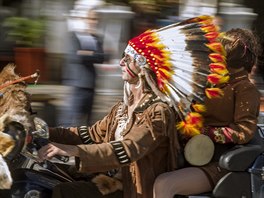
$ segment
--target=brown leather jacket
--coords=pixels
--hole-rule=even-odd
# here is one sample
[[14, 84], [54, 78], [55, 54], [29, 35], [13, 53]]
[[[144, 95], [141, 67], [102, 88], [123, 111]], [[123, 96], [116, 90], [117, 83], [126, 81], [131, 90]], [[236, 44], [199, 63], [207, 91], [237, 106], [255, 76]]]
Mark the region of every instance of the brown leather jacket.
[[201, 168], [204, 170], [210, 175], [214, 186], [218, 180], [222, 177], [225, 172], [214, 166], [218, 166], [218, 163], [213, 163], [218, 161], [221, 154], [236, 144], [244, 144], [250, 141], [254, 135], [257, 128], [258, 117], [259, 113], [260, 103], [260, 94], [256, 87], [249, 81], [248, 74], [245, 70], [241, 72], [237, 73], [230, 76], [231, 77], [228, 83], [221, 86], [224, 92], [224, 97], [215, 99], [207, 100], [206, 105], [207, 110], [204, 116], [205, 120], [205, 127], [204, 134], [208, 135], [215, 143], [215, 153], [214, 157], [213, 162]]
[[[169, 105], [159, 100], [152, 100], [152, 102], [139, 104], [139, 108], [135, 109], [132, 117], [129, 121], [123, 133], [123, 140], [119, 141], [114, 141], [114, 136], [118, 123], [118, 112], [122, 106], [122, 102], [119, 102], [114, 106], [109, 114], [89, 128], [87, 133], [77, 128], [66, 129], [62, 128], [52, 128], [50, 134], [50, 140], [61, 143], [72, 144], [77, 144], [79, 148], [80, 158], [80, 171], [89, 172], [101, 172], [121, 167], [122, 171], [122, 176], [124, 195], [125, 198], [152, 198], [153, 185], [155, 178], [160, 174], [164, 172], [173, 170], [177, 168], [177, 156], [180, 149], [175, 125], [176, 121], [175, 113]], [[78, 132], [82, 136], [82, 140], [89, 144], [81, 144], [81, 139], [77, 136]], [[70, 129], [73, 133], [69, 132]]]

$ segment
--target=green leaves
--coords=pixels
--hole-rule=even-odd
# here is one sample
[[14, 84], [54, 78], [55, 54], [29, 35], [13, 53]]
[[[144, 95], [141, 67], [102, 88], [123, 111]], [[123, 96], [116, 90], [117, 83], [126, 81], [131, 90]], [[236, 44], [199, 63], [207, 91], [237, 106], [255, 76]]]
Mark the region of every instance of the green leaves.
[[45, 28], [45, 24], [43, 20], [39, 19], [32, 19], [24, 17], [9, 17], [4, 21], [3, 26], [7, 28], [7, 39], [11, 40], [15, 42], [17, 46], [30, 47], [37, 47], [42, 45], [44, 40]]

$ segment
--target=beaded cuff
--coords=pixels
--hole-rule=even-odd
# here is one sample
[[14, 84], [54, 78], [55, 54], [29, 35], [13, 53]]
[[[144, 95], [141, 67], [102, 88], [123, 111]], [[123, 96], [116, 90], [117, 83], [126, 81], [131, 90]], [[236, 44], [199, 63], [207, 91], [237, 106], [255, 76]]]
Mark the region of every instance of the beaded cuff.
[[93, 144], [93, 142], [88, 132], [88, 130], [87, 126], [81, 126], [79, 127], [78, 128], [78, 132], [81, 139], [84, 145], [85, 144]]
[[118, 159], [120, 164], [125, 164], [130, 163], [130, 159], [127, 154], [121, 141], [114, 141], [109, 143], [113, 146], [114, 150], [115, 153]]
[[233, 130], [227, 127], [204, 127], [202, 133], [205, 135], [209, 136], [214, 142], [224, 144], [228, 143], [233, 142], [232, 136], [231, 135], [233, 132]]

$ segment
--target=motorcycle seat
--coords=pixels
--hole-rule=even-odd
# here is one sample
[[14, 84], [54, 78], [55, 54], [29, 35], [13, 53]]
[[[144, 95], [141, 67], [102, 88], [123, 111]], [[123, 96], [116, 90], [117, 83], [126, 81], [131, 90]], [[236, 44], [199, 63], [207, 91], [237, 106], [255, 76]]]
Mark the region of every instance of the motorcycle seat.
[[249, 143], [242, 145], [237, 145], [233, 147], [233, 148], [221, 155], [219, 162], [220, 167], [221, 167], [230, 171], [246, 171], [253, 163], [257, 157], [258, 156], [263, 152], [264, 152], [264, 145], [263, 132], [259, 126], [253, 138]]
[[[250, 170], [253, 166], [257, 158], [263, 157], [264, 149], [264, 134], [263, 127], [258, 126], [257, 130], [253, 138], [249, 143], [241, 145], [237, 145], [233, 147], [225, 153], [221, 155], [219, 162], [219, 166], [230, 171], [222, 178], [218, 182], [212, 192], [203, 193], [198, 195], [191, 195], [186, 197], [192, 198], [199, 197], [213, 197], [220, 198], [218, 197], [233, 198], [244, 197], [248, 198], [252, 198], [252, 188], [251, 190], [252, 182], [252, 175]], [[175, 195], [174, 198], [181, 198], [186, 196]]]

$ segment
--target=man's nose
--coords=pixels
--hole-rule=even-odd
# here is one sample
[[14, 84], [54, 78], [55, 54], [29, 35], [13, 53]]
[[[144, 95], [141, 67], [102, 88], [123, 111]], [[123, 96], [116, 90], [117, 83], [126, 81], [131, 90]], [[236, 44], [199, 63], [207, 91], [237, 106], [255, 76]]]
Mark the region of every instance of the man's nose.
[[124, 62], [125, 57], [123, 57], [120, 61], [119, 63], [120, 67], [125, 66], [125, 60]]

